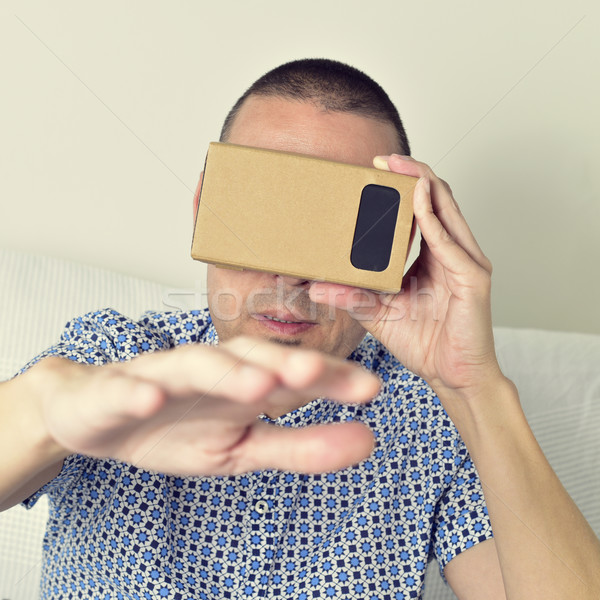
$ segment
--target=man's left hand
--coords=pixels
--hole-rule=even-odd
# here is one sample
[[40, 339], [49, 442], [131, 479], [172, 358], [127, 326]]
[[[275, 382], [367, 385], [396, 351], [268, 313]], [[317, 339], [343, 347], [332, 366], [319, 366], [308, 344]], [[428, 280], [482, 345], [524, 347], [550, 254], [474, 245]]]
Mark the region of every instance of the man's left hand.
[[496, 360], [492, 331], [490, 298], [491, 288], [491, 263], [483, 253], [459, 209], [448, 185], [434, 174], [428, 166], [410, 158], [393, 155], [375, 159], [375, 164], [401, 174], [420, 177], [414, 195], [414, 215], [422, 236], [420, 254], [405, 276], [401, 292], [397, 294], [380, 294], [351, 287], [325, 283], [313, 283], [310, 292], [311, 299], [348, 310], [362, 325], [388, 348], [405, 366], [425, 379], [441, 397], [476, 398], [502, 376]]

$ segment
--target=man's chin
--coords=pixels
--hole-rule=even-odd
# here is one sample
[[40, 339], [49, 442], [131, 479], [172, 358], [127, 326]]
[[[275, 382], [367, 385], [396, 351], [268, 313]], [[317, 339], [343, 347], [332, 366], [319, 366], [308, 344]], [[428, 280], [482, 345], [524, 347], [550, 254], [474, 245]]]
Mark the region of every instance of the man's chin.
[[269, 337], [268, 340], [272, 342], [287, 346], [300, 346], [302, 342], [298, 339], [284, 339], [277, 337]]

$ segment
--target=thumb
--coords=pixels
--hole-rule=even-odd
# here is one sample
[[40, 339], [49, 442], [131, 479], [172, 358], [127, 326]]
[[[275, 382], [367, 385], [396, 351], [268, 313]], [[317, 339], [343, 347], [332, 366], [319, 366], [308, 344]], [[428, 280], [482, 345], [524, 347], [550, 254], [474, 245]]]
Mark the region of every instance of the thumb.
[[397, 320], [402, 318], [406, 309], [401, 297], [403, 293], [395, 294], [382, 294], [360, 288], [337, 284], [320, 282], [314, 282], [309, 289], [309, 295], [312, 302], [326, 304], [347, 311], [351, 317], [357, 321], [370, 333], [375, 334], [383, 322], [390, 320]]
[[264, 423], [258, 423], [253, 426], [243, 443], [236, 450], [240, 459], [235, 471], [243, 472], [267, 469], [273, 469], [305, 473], [322, 473], [334, 471], [356, 464], [370, 455], [374, 446], [374, 436], [366, 425], [356, 422], [345, 422], [297, 428], [281, 427]]

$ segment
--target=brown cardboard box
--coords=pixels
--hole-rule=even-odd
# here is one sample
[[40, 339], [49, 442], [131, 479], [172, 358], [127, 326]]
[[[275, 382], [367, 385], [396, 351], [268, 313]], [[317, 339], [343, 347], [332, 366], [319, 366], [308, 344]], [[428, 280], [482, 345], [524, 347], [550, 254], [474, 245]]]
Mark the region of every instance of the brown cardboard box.
[[417, 179], [381, 170], [328, 161], [304, 155], [211, 142], [207, 156], [191, 253], [194, 259], [230, 268], [257, 270], [314, 280], [330, 281], [385, 292], [400, 291], [413, 217], [412, 196]]

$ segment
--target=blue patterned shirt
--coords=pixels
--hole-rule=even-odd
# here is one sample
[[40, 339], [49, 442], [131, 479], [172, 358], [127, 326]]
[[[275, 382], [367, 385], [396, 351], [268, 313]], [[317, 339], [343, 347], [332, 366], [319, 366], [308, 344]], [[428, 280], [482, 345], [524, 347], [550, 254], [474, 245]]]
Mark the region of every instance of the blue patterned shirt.
[[[424, 381], [404, 368], [378, 341], [368, 335], [350, 357], [381, 377], [383, 391], [366, 406], [342, 405], [321, 398], [277, 419], [274, 425], [294, 427], [355, 419], [371, 426], [377, 442], [372, 455], [355, 467], [320, 475], [308, 475], [270, 470], [228, 477], [178, 477], [150, 472], [122, 462], [74, 455], [66, 459], [60, 474], [24, 503], [30, 507], [43, 492], [50, 496], [50, 516], [44, 543], [42, 598], [214, 600], [256, 598], [404, 600], [420, 597], [428, 559], [436, 557], [441, 569], [460, 552], [492, 536], [479, 479], [465, 447], [437, 397]], [[187, 343], [217, 344], [217, 337], [207, 310], [184, 313], [148, 313], [137, 323], [112, 310], [101, 310], [69, 322], [59, 343], [45, 353], [91, 364], [130, 360], [140, 353], [163, 350]]]

